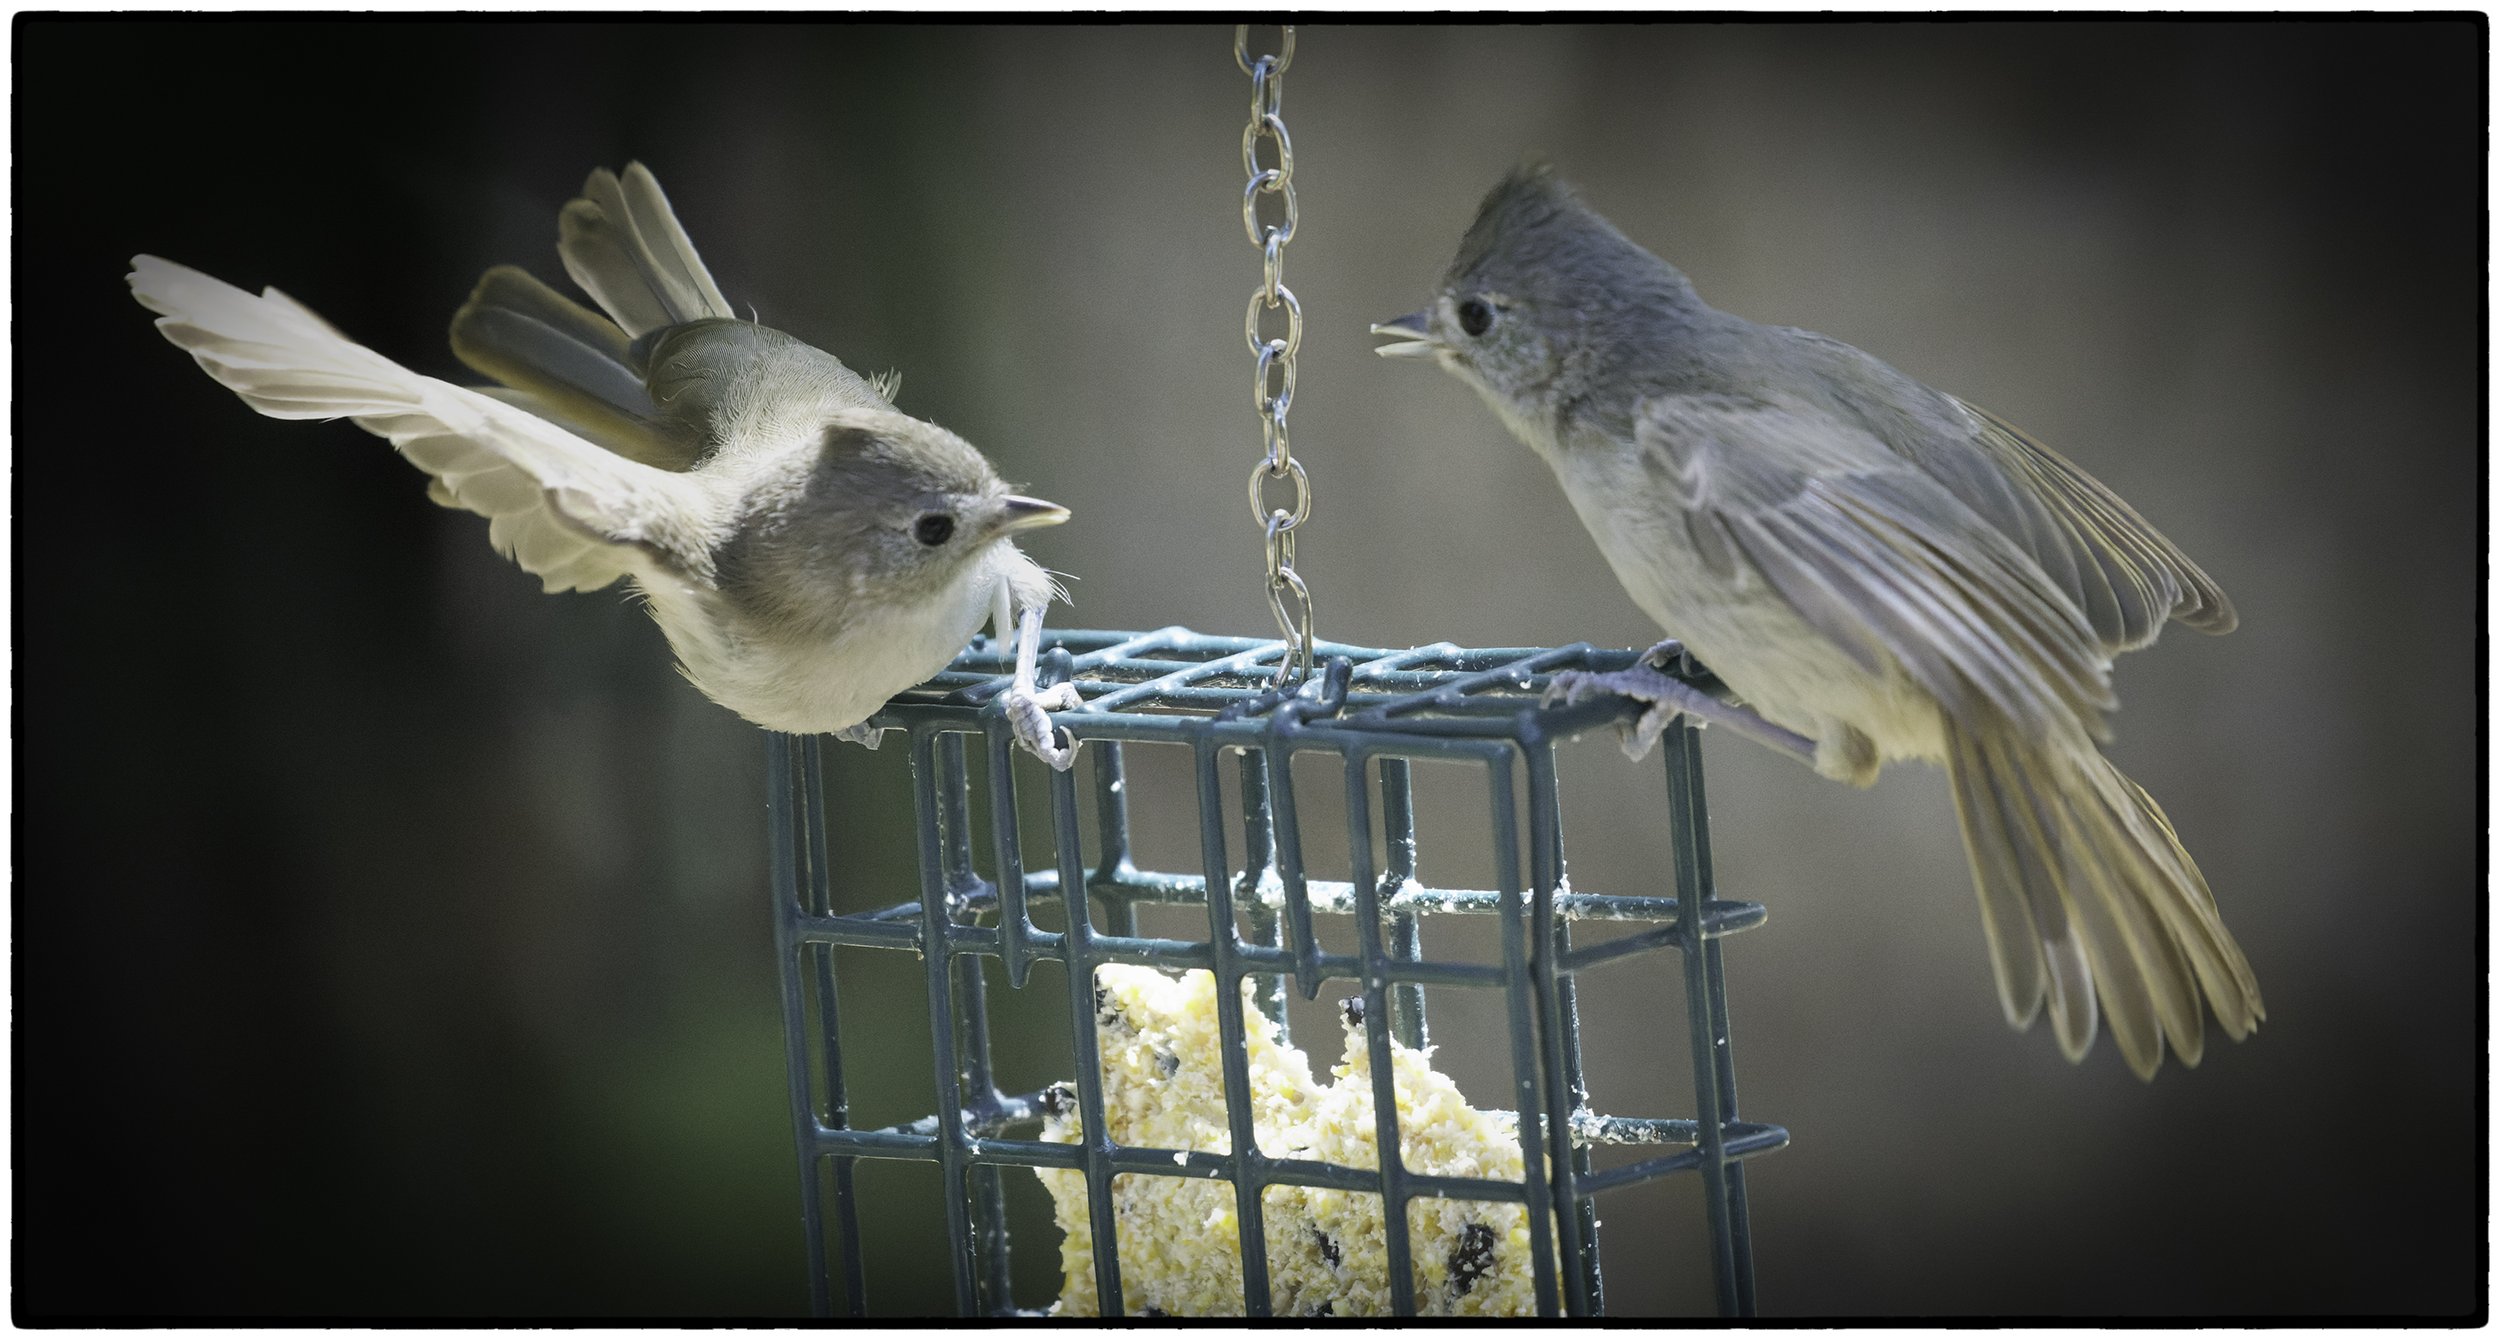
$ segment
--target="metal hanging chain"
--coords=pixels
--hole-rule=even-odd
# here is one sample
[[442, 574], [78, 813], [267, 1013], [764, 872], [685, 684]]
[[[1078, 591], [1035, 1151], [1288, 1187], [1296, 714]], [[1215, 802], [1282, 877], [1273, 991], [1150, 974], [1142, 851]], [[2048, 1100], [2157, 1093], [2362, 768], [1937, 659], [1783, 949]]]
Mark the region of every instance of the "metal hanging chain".
[[[1278, 687], [1309, 675], [1315, 659], [1311, 590], [1294, 568], [1295, 530], [1310, 516], [1311, 490], [1307, 472], [1291, 455], [1287, 420], [1296, 382], [1296, 364], [1303, 324], [1299, 302], [1283, 281], [1283, 257], [1299, 221], [1292, 179], [1294, 153], [1281, 113], [1282, 77], [1294, 55], [1295, 31], [1284, 24], [1279, 54], [1250, 57], [1247, 24], [1237, 26], [1234, 53], [1237, 65], [1252, 81], [1250, 112], [1240, 148], [1247, 181], [1241, 209], [1246, 233], [1263, 258], [1263, 285], [1253, 293], [1245, 318], [1245, 341], [1256, 359], [1254, 400], [1265, 454], [1250, 476], [1248, 494], [1253, 516], [1264, 529], [1268, 597], [1288, 651], [1279, 661], [1274, 682]], [[1281, 196], [1282, 223], [1261, 223], [1259, 202], [1263, 196]], [[1291, 506], [1270, 506], [1267, 494], [1271, 481], [1291, 481]], [[1284, 333], [1272, 337], [1262, 332], [1263, 313], [1284, 310]], [[1258, 153], [1262, 138], [1274, 143], [1274, 166], [1261, 166]]]

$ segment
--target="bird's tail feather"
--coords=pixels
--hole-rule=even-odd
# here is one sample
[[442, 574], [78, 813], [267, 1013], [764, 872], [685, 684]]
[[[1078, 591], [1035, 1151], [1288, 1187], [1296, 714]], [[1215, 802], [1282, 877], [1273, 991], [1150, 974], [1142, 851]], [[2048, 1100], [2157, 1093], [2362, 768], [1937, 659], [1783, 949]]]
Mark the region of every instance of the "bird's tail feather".
[[580, 197], [568, 203], [561, 213], [559, 252], [568, 273], [630, 338], [642, 336], [652, 330], [706, 318], [735, 319], [735, 314], [699, 257], [652, 174], [636, 161], [620, 175], [603, 168], [592, 172]]
[[2243, 1037], [2264, 1017], [2264, 1006], [2246, 959], [2218, 918], [2210, 889], [2153, 798], [2087, 745], [2056, 752], [1958, 726], [1948, 728], [1948, 765], [2002, 1002], [2010, 1022], [2027, 1028], [2045, 1002], [2061, 1047], [2072, 1060], [2086, 1054], [2096, 1030], [2095, 997], [2128, 1064], [2148, 1079], [2160, 1065], [2164, 1035], [2186, 1065], [2201, 1060], [2205, 1005], [2234, 1040]]

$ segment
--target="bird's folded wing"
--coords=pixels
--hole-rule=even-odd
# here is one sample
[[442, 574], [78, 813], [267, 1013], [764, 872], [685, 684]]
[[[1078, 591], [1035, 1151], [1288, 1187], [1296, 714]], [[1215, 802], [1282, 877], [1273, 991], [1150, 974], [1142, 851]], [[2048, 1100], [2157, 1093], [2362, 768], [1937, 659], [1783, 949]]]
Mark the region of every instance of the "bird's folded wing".
[[[2011, 480], [2041, 504], [2056, 530], [2054, 540], [2078, 575], [2068, 594], [2092, 597], [2085, 606], [2100, 637], [2113, 650], [2135, 649], [2154, 641], [2166, 617], [2206, 633], [2227, 633], [2237, 626], [2237, 614], [2219, 586], [2196, 564], [2106, 486], [2009, 423], [1982, 408], [1961, 402], [1981, 426], [1975, 442]], [[2099, 598], [2104, 585], [2110, 594], [2105, 613]]]
[[1856, 348], [1813, 332], [1787, 331], [1793, 345], [1835, 381], [1868, 392], [1877, 407], [1898, 412], [1898, 419], [1877, 415], [1887, 447], [1930, 477], [2031, 557], [2050, 581], [2086, 618], [2103, 650], [2112, 654], [2150, 644], [2168, 618], [2207, 633], [2228, 633], [2238, 622], [2230, 603], [2210, 577], [2107, 487], [2045, 446], [1984, 409], [1923, 387]]
[[2101, 733], [2103, 713], [2112, 707], [2107, 660], [2089, 623], [2025, 551], [1929, 477], [1866, 432], [1803, 406], [1726, 396], [1665, 396], [1643, 402], [1635, 426], [1636, 443], [1674, 494], [1695, 548], [1707, 564], [1732, 581], [1749, 571], [1785, 600], [1804, 620], [1873, 673], [1892, 660], [1959, 722], [1997, 714], [2044, 738], [2073, 730]]
[[161, 315], [157, 327], [215, 378], [265, 415], [293, 419], [348, 418], [389, 440], [431, 476], [433, 500], [488, 516], [493, 544], [552, 590], [596, 589], [659, 562], [691, 574], [707, 567], [706, 494], [699, 479], [638, 464], [485, 394], [416, 374], [349, 340], [310, 311], [273, 288], [257, 296], [184, 266], [141, 255], [129, 276], [136, 299]]

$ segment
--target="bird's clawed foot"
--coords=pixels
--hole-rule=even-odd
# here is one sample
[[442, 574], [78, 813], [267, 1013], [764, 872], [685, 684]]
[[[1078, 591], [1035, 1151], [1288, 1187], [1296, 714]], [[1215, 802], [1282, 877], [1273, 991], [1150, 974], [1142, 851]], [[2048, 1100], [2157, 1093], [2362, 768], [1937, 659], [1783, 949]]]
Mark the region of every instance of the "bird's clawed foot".
[[1076, 741], [1071, 735], [1065, 745], [1059, 743], [1059, 733], [1049, 719], [1048, 712], [1072, 710], [1083, 705], [1073, 685], [1061, 684], [1047, 690], [1034, 691], [1028, 686], [1011, 686], [1003, 696], [1006, 712], [1017, 742], [1055, 769], [1064, 771], [1071, 767], [1077, 751]]
[[1685, 712], [1676, 690], [1692, 690], [1644, 662], [1622, 671], [1604, 673], [1575, 670], [1558, 671], [1551, 678], [1541, 700], [1542, 706], [1573, 705], [1594, 694], [1610, 693], [1650, 704], [1649, 709], [1635, 722], [1617, 724], [1622, 748], [1627, 756], [1637, 762], [1647, 756], [1668, 725]]
[[871, 726], [869, 722], [863, 721], [846, 728], [832, 732], [835, 738], [873, 750], [877, 748], [881, 738], [882, 731]]
[[1072, 734], [1062, 746], [1047, 713], [1079, 709], [1084, 702], [1073, 684], [1062, 683], [1045, 690], [1036, 687], [1036, 671], [1043, 610], [1037, 605], [1024, 610], [1017, 631], [1016, 669], [1008, 689], [1002, 695], [1003, 707], [1018, 743], [1057, 771], [1070, 769], [1079, 746]]
[[1619, 725], [1624, 753], [1635, 761], [1645, 758], [1666, 729], [1681, 716], [1690, 715], [1700, 725], [1721, 725], [1812, 765], [1817, 751], [1813, 741], [1770, 722], [1748, 708], [1726, 702], [1665, 673], [1661, 667], [1683, 654], [1683, 646], [1672, 638], [1651, 647], [1635, 665], [1621, 671], [1603, 672], [1565, 670], [1551, 676], [1541, 704], [1574, 704], [1595, 693], [1612, 693], [1651, 705], [1636, 722]]

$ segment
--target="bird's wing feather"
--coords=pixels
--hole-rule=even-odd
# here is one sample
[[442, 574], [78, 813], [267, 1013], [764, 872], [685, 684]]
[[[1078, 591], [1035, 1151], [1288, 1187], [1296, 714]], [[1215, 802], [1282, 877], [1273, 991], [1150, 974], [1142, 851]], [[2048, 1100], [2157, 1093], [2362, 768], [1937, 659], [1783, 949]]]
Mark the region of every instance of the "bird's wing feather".
[[1978, 721], [1992, 713], [2041, 738], [2077, 727], [2097, 733], [2110, 706], [2107, 660], [2084, 617], [2022, 549], [1937, 483], [1863, 431], [1802, 406], [1726, 396], [1663, 396], [1643, 402], [1635, 424], [1635, 445], [1656, 457], [1705, 561], [1750, 567], [1810, 624], [1872, 671], [1889, 657], [1957, 720]]
[[349, 340], [274, 288], [257, 296], [176, 263], [140, 255], [129, 278], [136, 299], [161, 315], [157, 327], [215, 378], [264, 414], [283, 419], [348, 419], [389, 440], [430, 476], [433, 500], [487, 516], [496, 548], [542, 580], [548, 590], [596, 589], [658, 562], [698, 576], [708, 565], [706, 494], [698, 480], [630, 461], [489, 395], [416, 374]]
[[1853, 346], [1813, 332], [1781, 328], [1788, 349], [1822, 369], [1833, 384], [1858, 388], [1866, 400], [1858, 407], [1860, 420], [1900, 458], [1908, 460], [2026, 552], [2059, 591], [2083, 613], [2104, 650], [2114, 654], [2152, 643], [2167, 618], [2208, 633], [2229, 632], [2237, 617], [2216, 583], [2105, 485], [1991, 412], [1929, 389]]
[[629, 163], [622, 176], [603, 168], [591, 173], [580, 197], [568, 203], [560, 214], [559, 254], [569, 274], [631, 338], [658, 328], [706, 318], [731, 318], [735, 315], [690, 242], [652, 173], [638, 163]]
[[2111, 490], [2061, 456], [1986, 409], [1962, 403], [1982, 427], [1975, 441], [2015, 482], [2042, 503], [2056, 527], [2055, 541], [2079, 573], [2097, 569], [2098, 581], [2110, 587], [2119, 618], [2108, 623], [2096, 617], [2095, 629], [2113, 650], [2135, 649], [2154, 641], [2166, 617], [2205, 633], [2223, 634], [2237, 627], [2237, 614], [2227, 597], [2206, 573]]
[[469, 367], [506, 384], [487, 392], [613, 451], [662, 469], [690, 470], [703, 453], [702, 436], [661, 415], [629, 353], [630, 341], [612, 321], [579, 305], [515, 266], [497, 266], [487, 271], [453, 319], [450, 334], [453, 351]]

